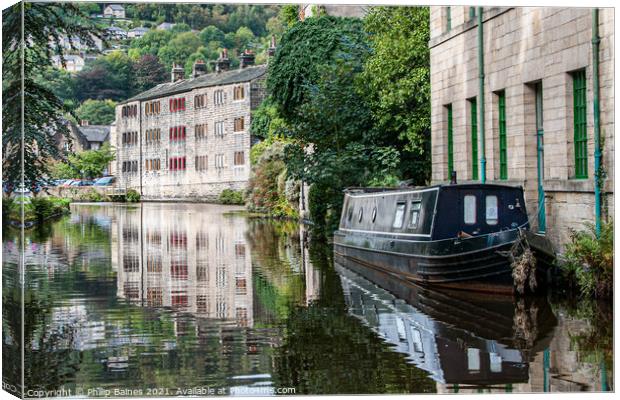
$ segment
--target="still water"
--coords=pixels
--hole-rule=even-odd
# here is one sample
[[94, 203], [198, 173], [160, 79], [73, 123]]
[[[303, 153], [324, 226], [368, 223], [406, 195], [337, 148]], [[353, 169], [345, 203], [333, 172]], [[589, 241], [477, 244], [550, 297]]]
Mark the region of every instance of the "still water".
[[612, 311], [594, 303], [580, 302], [576, 305], [550, 298], [520, 299], [426, 290], [379, 275], [362, 276], [345, 265], [334, 264], [330, 246], [310, 240], [305, 228], [296, 223], [249, 217], [235, 207], [210, 205], [149, 203], [138, 205], [73, 205], [71, 215], [25, 234], [25, 289], [20, 290], [18, 236], [5, 228], [3, 246], [3, 381], [20, 389], [21, 299], [24, 305], [25, 383], [27, 398], [42, 394], [97, 396], [157, 395], [399, 393], [450, 393], [576, 391], [612, 390]]

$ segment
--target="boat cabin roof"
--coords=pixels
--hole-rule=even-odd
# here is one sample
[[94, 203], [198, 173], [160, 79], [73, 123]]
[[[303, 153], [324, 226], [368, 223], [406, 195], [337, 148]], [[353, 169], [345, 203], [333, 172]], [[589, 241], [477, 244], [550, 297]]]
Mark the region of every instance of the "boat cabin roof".
[[496, 184], [464, 183], [462, 184], [444, 184], [426, 187], [382, 188], [350, 188], [346, 190], [340, 229], [345, 231], [394, 235], [421, 240], [440, 240], [462, 236], [476, 236], [528, 225], [528, 221], [522, 187]]

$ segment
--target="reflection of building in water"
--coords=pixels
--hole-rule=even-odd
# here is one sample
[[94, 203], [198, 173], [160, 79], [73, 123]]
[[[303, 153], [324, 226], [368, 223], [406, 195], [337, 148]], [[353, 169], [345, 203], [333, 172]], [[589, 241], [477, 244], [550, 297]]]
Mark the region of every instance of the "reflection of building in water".
[[143, 204], [137, 207], [126, 207], [118, 212], [118, 256], [117, 292], [118, 296], [147, 307], [170, 307], [175, 311], [192, 313], [197, 317], [235, 321], [238, 326], [253, 326], [251, 261], [244, 237], [246, 223], [244, 218], [224, 214], [221, 208], [216, 206], [149, 204]]
[[305, 286], [306, 290], [305, 292], [306, 304], [309, 304], [313, 301], [318, 299], [320, 295], [321, 281], [321, 272], [311, 264], [308, 248], [309, 246], [309, 233], [306, 226], [300, 223], [299, 233], [300, 231], [300, 245], [302, 269], [305, 276]]

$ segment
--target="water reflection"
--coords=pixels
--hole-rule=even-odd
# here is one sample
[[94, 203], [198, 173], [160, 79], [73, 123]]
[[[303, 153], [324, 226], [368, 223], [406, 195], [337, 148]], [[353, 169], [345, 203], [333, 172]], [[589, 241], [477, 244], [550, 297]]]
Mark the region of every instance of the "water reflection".
[[[556, 391], [599, 390], [612, 381], [610, 312], [595, 306], [583, 308], [536, 300], [517, 303], [421, 290], [380, 276], [360, 276], [339, 263], [334, 266], [330, 246], [312, 242], [303, 227], [294, 222], [249, 218], [229, 206], [148, 203], [139, 205], [73, 205], [71, 215], [26, 234], [24, 242], [25, 285], [20, 285], [20, 241], [14, 231], [3, 232], [3, 366], [5, 382], [19, 382], [22, 374], [12, 366], [21, 358], [20, 336], [25, 338], [26, 390], [83, 389], [140, 389], [143, 395], [177, 395], [182, 390], [205, 386], [223, 390], [227, 394], [248, 394], [251, 389], [292, 387], [296, 394], [465, 392], [470, 391]], [[23, 332], [21, 326], [21, 304], [26, 308]], [[146, 392], [150, 388], [167, 388], [167, 392]]]

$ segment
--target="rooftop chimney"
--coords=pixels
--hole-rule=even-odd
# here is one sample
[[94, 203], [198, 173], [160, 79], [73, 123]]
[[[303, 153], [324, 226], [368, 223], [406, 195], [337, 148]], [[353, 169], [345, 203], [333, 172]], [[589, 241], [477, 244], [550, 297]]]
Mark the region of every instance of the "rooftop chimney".
[[245, 50], [240, 56], [240, 68], [246, 68], [246, 67], [254, 65], [255, 57], [255, 55], [249, 50]]
[[178, 64], [173, 64], [172, 70], [171, 73], [171, 82], [176, 82], [180, 80], [184, 79], [184, 70], [182, 66]]
[[193, 70], [192, 77], [195, 78], [199, 76], [204, 75], [207, 73], [207, 66], [203, 60], [196, 60], [193, 66]]
[[267, 53], [268, 57], [272, 57], [275, 55], [276, 49], [276, 40], [275, 35], [272, 35], [270, 43], [270, 47], [268, 48]]
[[215, 62], [215, 71], [219, 73], [220, 72], [228, 70], [230, 67], [230, 60], [228, 57], [228, 53], [226, 48], [224, 48], [221, 52], [219, 57]]

